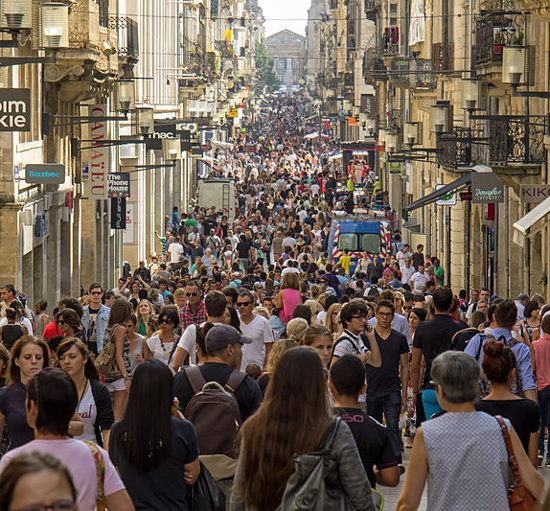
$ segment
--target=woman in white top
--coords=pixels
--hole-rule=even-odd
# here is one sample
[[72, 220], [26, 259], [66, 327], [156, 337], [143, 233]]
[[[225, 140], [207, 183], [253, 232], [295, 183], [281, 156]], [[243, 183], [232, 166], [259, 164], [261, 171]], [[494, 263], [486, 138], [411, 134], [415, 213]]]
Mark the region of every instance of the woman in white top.
[[160, 332], [149, 338], [143, 346], [144, 354], [145, 359], [155, 358], [166, 364], [172, 369], [172, 360], [178, 341], [175, 331], [179, 324], [179, 316], [175, 307], [163, 307], [159, 314], [159, 320]]
[[126, 324], [127, 335], [130, 347], [129, 354], [130, 361], [132, 373], [143, 360], [143, 335], [141, 335], [136, 332], [137, 320], [136, 314], [132, 313], [131, 318]]
[[[22, 304], [19, 300], [13, 300], [9, 306], [16, 311], [16, 316], [15, 323], [25, 327], [29, 335], [34, 335], [34, 331], [32, 323], [25, 315], [24, 308]], [[7, 324], [7, 318], [4, 317], [0, 322], [0, 327]]]

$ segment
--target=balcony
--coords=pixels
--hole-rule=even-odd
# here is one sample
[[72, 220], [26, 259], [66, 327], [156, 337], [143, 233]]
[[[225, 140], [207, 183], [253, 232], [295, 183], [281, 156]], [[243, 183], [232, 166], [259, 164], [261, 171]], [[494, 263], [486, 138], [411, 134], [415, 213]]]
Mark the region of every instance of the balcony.
[[234, 55], [233, 41], [223, 40], [217, 40], [219, 41], [215, 41], [215, 46], [218, 51], [219, 51], [222, 58], [232, 58]]
[[139, 39], [138, 22], [129, 17], [125, 16], [110, 16], [108, 22], [110, 30], [118, 30], [118, 39], [119, 43], [118, 52], [118, 56], [125, 57], [129, 60], [138, 60], [139, 56]]
[[435, 86], [434, 76], [431, 72], [432, 61], [428, 59], [417, 59], [409, 57], [395, 57], [390, 64], [390, 80], [395, 87], [419, 90], [432, 90]]
[[437, 71], [454, 70], [454, 47], [452, 43], [446, 42], [440, 43], [434, 43], [432, 47], [432, 70]]
[[527, 118], [522, 116], [493, 116], [488, 119], [489, 153], [489, 160], [492, 165], [506, 166], [513, 165], [541, 165], [545, 160], [544, 134], [547, 128], [547, 116], [531, 116]]
[[399, 26], [391, 26], [385, 28], [382, 35], [382, 54], [385, 56], [399, 55]]
[[363, 76], [367, 84], [375, 85], [378, 81], [384, 81], [388, 79], [387, 69], [379, 55], [378, 51], [374, 48], [368, 48], [365, 52], [363, 60]]
[[473, 48], [473, 59], [475, 66], [484, 66], [502, 62], [503, 48], [507, 45], [523, 44], [524, 34], [523, 29], [524, 19], [524, 15], [518, 12], [508, 12], [501, 11], [495, 12], [482, 13], [476, 21], [476, 43]]
[[483, 157], [485, 149], [483, 137], [484, 136], [483, 129], [476, 129], [459, 127], [455, 127], [453, 132], [449, 134], [442, 134], [437, 137], [436, 148], [438, 149], [437, 158], [438, 163], [443, 166], [448, 168], [457, 169], [461, 167], [470, 167], [478, 162], [483, 161]]

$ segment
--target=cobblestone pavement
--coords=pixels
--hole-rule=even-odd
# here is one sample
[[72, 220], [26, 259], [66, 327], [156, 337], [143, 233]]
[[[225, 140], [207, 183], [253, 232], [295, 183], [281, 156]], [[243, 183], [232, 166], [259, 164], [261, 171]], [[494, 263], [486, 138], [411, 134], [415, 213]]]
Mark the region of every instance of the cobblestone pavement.
[[[394, 511], [400, 494], [404, 485], [407, 472], [401, 476], [400, 484], [394, 488], [390, 488], [382, 486], [378, 486], [377, 488], [384, 496], [385, 501], [383, 511]], [[550, 468], [541, 467], [539, 471], [543, 476], [545, 480], [547, 488], [550, 487]], [[427, 508], [427, 502], [426, 497], [427, 493], [425, 487], [423, 498], [418, 511], [425, 511]], [[405, 449], [405, 452], [403, 456], [403, 463], [407, 469], [408, 465], [411, 449]]]

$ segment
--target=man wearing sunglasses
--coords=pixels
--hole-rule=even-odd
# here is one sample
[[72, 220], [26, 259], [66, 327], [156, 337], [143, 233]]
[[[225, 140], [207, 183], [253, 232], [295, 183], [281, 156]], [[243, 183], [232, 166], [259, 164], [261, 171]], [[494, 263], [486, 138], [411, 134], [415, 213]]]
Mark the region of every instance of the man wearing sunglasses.
[[98, 283], [92, 283], [89, 288], [89, 294], [91, 303], [84, 308], [84, 314], [82, 318], [82, 324], [85, 331], [88, 347], [95, 356], [102, 350], [105, 332], [108, 322], [110, 310], [108, 307], [102, 304], [103, 291], [102, 286]]
[[243, 353], [241, 365], [241, 371], [245, 370], [248, 364], [255, 363], [263, 368], [274, 341], [273, 334], [268, 320], [262, 316], [254, 313], [253, 310], [256, 304], [253, 294], [247, 290], [242, 290], [239, 294], [236, 304], [237, 309], [240, 316], [240, 326], [244, 336], [252, 339], [252, 343], [243, 346]]
[[207, 315], [204, 302], [202, 298], [202, 289], [200, 283], [196, 281], [189, 281], [185, 288], [185, 293], [187, 300], [187, 304], [181, 310], [182, 329], [184, 330], [189, 326], [193, 324], [201, 324], [207, 321]]

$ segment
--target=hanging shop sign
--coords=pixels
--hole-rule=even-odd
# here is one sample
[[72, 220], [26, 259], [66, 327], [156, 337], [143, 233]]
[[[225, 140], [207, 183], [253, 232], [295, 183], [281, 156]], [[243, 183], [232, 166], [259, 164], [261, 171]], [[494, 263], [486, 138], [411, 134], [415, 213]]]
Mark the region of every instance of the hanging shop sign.
[[[440, 196], [438, 200], [436, 201], [436, 205], [448, 206], [452, 206], [456, 205], [457, 202], [456, 191], [454, 190], [444, 195]], [[440, 184], [436, 185], [436, 190], [438, 190], [446, 186], [445, 184]]]
[[126, 229], [126, 197], [112, 197], [111, 200], [111, 229]]
[[472, 173], [472, 203], [480, 203], [484, 204], [489, 203], [499, 203], [503, 202], [504, 190], [504, 186], [503, 184], [494, 173]]
[[100, 117], [101, 119], [91, 124], [90, 131], [92, 141], [90, 152], [90, 164], [88, 176], [88, 182], [89, 186], [88, 195], [90, 199], [95, 199], [100, 200], [108, 198], [108, 178], [110, 162], [110, 147], [103, 145], [108, 138], [108, 125], [104, 118], [109, 115], [106, 103], [90, 106], [89, 112], [90, 116]]
[[65, 166], [61, 164], [27, 164], [25, 167], [25, 181], [30, 184], [62, 184], [65, 180]]
[[550, 196], [550, 184], [522, 184], [520, 188], [520, 201], [524, 203], [539, 203], [546, 199]]
[[108, 191], [109, 197], [119, 197], [130, 198], [130, 173], [110, 173], [108, 176]]
[[0, 131], [6, 131], [10, 132], [17, 131], [26, 132], [31, 131], [31, 118], [30, 120], [31, 98], [30, 89], [23, 89], [1, 88], [0, 91]]

